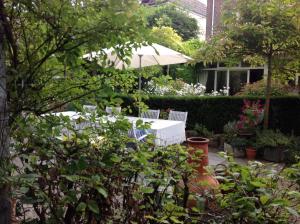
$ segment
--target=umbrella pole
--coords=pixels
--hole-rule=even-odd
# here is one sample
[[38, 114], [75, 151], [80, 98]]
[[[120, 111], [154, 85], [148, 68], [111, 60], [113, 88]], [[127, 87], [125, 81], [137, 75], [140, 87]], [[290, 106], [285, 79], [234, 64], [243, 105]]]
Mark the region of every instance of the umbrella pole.
[[138, 114], [140, 117], [141, 113], [140, 102], [141, 98], [140, 100], [141, 94], [141, 86], [142, 82], [141, 78], [142, 66], [142, 55], [138, 55], [139, 57], [139, 79], [138, 83], [139, 81], [138, 85], [139, 97], [139, 103]]
[[141, 91], [141, 77], [142, 63], [142, 55], [139, 55], [139, 68], [140, 72], [139, 73], [139, 91]]

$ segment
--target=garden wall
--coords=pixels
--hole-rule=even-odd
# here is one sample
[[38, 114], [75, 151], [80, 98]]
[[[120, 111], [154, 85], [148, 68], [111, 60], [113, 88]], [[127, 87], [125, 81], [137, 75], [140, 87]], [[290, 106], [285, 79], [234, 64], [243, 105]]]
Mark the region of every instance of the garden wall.
[[[243, 104], [243, 100], [245, 97], [183, 97], [172, 96], [152, 96], [144, 102], [152, 109], [170, 109], [188, 112], [187, 128], [192, 129], [196, 123], [203, 124], [210, 130], [212, 130], [216, 133], [222, 132], [224, 126], [228, 121], [237, 120], [241, 112], [241, 108]], [[300, 136], [300, 97], [274, 97], [271, 99], [270, 118], [270, 127], [274, 129], [278, 129], [286, 133], [294, 133]], [[124, 106], [133, 105], [133, 99], [126, 97], [122, 97], [124, 101]], [[246, 97], [250, 100], [257, 100], [257, 97]], [[134, 113], [137, 113], [137, 108], [133, 109]], [[260, 98], [263, 102], [264, 98]]]

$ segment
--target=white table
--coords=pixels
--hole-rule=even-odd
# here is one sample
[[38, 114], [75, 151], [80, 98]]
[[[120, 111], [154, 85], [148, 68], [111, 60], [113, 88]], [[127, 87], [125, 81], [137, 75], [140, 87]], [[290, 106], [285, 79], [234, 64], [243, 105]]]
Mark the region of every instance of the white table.
[[[150, 127], [149, 132], [155, 136], [155, 145], [158, 146], [165, 146], [175, 144], [179, 144], [185, 141], [186, 140], [185, 129], [185, 123], [182, 121], [178, 121], [158, 119], [152, 119], [136, 117], [125, 116], [125, 118], [129, 120], [129, 122], [134, 123], [138, 120], [142, 120], [144, 122], [150, 123]], [[71, 120], [75, 119], [74, 120], [78, 119], [81, 115], [77, 112], [69, 111], [56, 113], [54, 114], [60, 116], [58, 115], [69, 116]], [[113, 116], [106, 116], [101, 118], [106, 119], [112, 122], [114, 122], [117, 118]]]

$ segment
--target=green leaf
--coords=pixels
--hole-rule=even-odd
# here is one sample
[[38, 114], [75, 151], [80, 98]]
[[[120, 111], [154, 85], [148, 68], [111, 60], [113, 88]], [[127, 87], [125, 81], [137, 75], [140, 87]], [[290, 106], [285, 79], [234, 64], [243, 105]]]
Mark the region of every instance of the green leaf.
[[300, 192], [296, 191], [292, 191], [288, 192], [288, 195], [293, 196], [299, 198], [300, 196]]
[[61, 175], [64, 177], [68, 180], [72, 182], [74, 182], [78, 180], [79, 180], [79, 176], [77, 175]]
[[29, 188], [27, 187], [21, 187], [20, 190], [20, 192], [24, 194], [28, 192]]
[[263, 183], [258, 181], [257, 181], [252, 181], [249, 183], [255, 187], [260, 187], [258, 188], [265, 187], [267, 186]]
[[143, 187], [140, 189], [142, 193], [150, 194], [151, 193], [155, 190], [154, 189], [150, 187]]
[[176, 217], [172, 216], [170, 218], [171, 221], [177, 224], [180, 224], [184, 222], [178, 220]]
[[298, 212], [294, 209], [290, 207], [286, 207], [287, 211], [294, 216], [298, 218], [299, 217], [300, 217]]
[[100, 187], [98, 187], [96, 188], [99, 193], [105, 198], [107, 198], [108, 195], [105, 189]]
[[115, 163], [118, 163], [123, 159], [120, 157], [115, 154], [114, 153], [111, 157], [111, 161]]
[[76, 206], [76, 211], [78, 211], [83, 212], [86, 208], [86, 203], [82, 202], [81, 201], [77, 207]]
[[96, 214], [99, 214], [99, 208], [96, 202], [97, 201], [91, 200], [90, 199], [87, 203], [89, 209]]
[[266, 204], [269, 199], [270, 199], [268, 195], [262, 195], [260, 198], [261, 203], [264, 205]]

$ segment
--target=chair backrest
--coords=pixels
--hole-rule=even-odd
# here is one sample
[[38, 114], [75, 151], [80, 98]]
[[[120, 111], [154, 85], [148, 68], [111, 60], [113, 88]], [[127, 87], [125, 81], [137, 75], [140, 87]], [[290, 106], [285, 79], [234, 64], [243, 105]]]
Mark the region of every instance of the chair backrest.
[[88, 112], [95, 112], [97, 108], [97, 106], [93, 105], [83, 105], [83, 109]]
[[129, 131], [128, 136], [131, 138], [135, 138], [137, 141], [144, 142], [146, 141], [146, 137], [148, 136], [148, 132], [146, 130], [138, 129], [132, 129], [130, 130]]
[[107, 114], [111, 115], [114, 114], [120, 114], [121, 112], [121, 107], [109, 107], [107, 106], [105, 110]]
[[142, 112], [140, 117], [143, 118], [158, 119], [160, 114], [160, 110], [147, 110], [146, 112]]
[[171, 110], [169, 113], [168, 120], [184, 121], [186, 124], [188, 112], [174, 111]]

